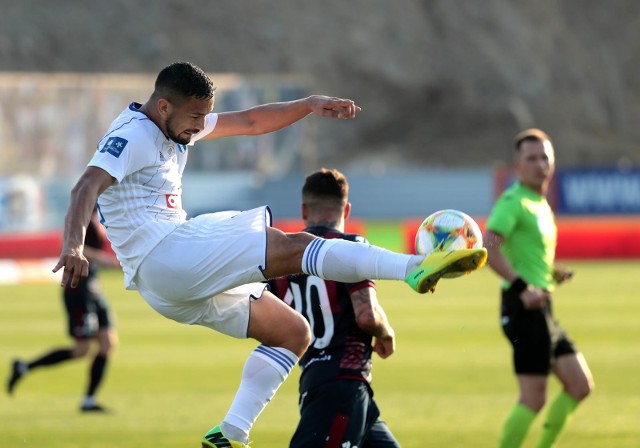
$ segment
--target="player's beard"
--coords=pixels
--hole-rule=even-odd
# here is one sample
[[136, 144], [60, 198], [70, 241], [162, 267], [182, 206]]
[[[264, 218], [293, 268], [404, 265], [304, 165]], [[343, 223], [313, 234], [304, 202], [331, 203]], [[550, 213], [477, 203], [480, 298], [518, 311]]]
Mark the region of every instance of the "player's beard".
[[176, 143], [180, 144], [185, 145], [189, 144], [191, 140], [191, 136], [185, 137], [181, 137], [176, 133], [172, 127], [172, 121], [171, 117], [168, 117], [166, 123], [167, 136]]

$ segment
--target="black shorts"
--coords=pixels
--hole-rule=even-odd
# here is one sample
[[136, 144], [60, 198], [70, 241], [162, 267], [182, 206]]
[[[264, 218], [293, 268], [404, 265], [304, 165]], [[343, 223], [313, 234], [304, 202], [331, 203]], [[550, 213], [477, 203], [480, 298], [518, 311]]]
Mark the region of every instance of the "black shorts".
[[81, 281], [76, 288], [65, 288], [64, 293], [64, 301], [68, 319], [68, 332], [71, 337], [83, 339], [95, 337], [100, 329], [109, 329], [112, 325], [112, 321], [107, 302], [101, 295], [94, 280], [88, 281]]
[[301, 418], [290, 444], [290, 448], [340, 448], [346, 446], [362, 448], [399, 448], [400, 446], [384, 422], [379, 418], [380, 412], [373, 398], [369, 387], [364, 381], [342, 380], [334, 380], [313, 388], [302, 394], [300, 401], [300, 408]]
[[543, 309], [529, 310], [525, 309], [519, 295], [507, 290], [502, 290], [501, 323], [504, 334], [511, 343], [513, 348], [513, 361], [515, 372], [519, 374], [537, 374], [548, 375], [556, 358], [563, 355], [577, 353], [574, 345], [558, 322], [553, 316], [551, 298], [547, 302], [547, 306]]

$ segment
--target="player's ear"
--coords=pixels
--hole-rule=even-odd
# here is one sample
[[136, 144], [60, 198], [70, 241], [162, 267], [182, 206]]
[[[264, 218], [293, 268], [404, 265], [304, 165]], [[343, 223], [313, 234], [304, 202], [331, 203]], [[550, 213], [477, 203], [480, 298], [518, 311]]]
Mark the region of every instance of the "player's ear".
[[301, 211], [302, 219], [306, 221], [308, 218], [308, 209], [306, 204], [302, 202], [301, 207]]
[[343, 217], [345, 221], [348, 219], [351, 211], [351, 203], [349, 202], [347, 202], [344, 208], [344, 210]]
[[171, 105], [168, 100], [167, 100], [163, 98], [159, 98], [156, 103], [156, 108], [158, 112], [162, 117], [166, 118], [169, 114]]

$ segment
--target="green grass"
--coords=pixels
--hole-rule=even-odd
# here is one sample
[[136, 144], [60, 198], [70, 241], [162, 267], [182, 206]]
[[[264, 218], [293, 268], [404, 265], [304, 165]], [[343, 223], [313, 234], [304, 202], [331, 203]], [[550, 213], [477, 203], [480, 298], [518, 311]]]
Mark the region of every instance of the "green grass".
[[[77, 410], [85, 386], [88, 363], [84, 360], [34, 372], [19, 385], [14, 397], [0, 396], [0, 445], [8, 447], [89, 448], [198, 447], [200, 435], [223, 418], [235, 392], [244, 360], [256, 343], [228, 338], [209, 330], [176, 324], [154, 313], [136, 293], [123, 291], [121, 274], [105, 273], [102, 284], [117, 315], [121, 343], [98, 398], [117, 411], [114, 415], [81, 415]], [[494, 447], [503, 421], [517, 394], [511, 370], [510, 350], [498, 327], [498, 281], [490, 270], [486, 269], [465, 278], [442, 281], [434, 296], [419, 296], [398, 282], [381, 282], [378, 292], [397, 333], [397, 351], [389, 360], [374, 360], [374, 387], [382, 415], [404, 447]], [[637, 291], [640, 262], [571, 262], [577, 273], [575, 280], [558, 290], [555, 297], [556, 314], [588, 360], [596, 381], [596, 391], [579, 409], [561, 439], [559, 447], [637, 448], [640, 444], [640, 302]], [[0, 286], [0, 376], [6, 377], [11, 359], [17, 355], [30, 359], [50, 348], [68, 343], [58, 286], [48, 285]], [[257, 421], [251, 436], [258, 448], [284, 448], [297, 422], [297, 369]], [[531, 447], [542, 422], [538, 417], [524, 447]], [[556, 394], [559, 385], [552, 379], [550, 395]]]

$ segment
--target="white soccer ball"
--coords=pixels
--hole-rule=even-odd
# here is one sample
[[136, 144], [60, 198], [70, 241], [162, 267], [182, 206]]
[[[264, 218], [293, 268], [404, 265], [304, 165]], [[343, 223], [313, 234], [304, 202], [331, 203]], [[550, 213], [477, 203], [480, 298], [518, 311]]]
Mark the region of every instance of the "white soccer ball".
[[483, 248], [482, 234], [478, 225], [469, 215], [457, 210], [448, 209], [435, 212], [426, 218], [419, 227], [415, 239], [415, 247], [416, 253], [425, 255], [435, 251], [451, 251], [459, 249]]

